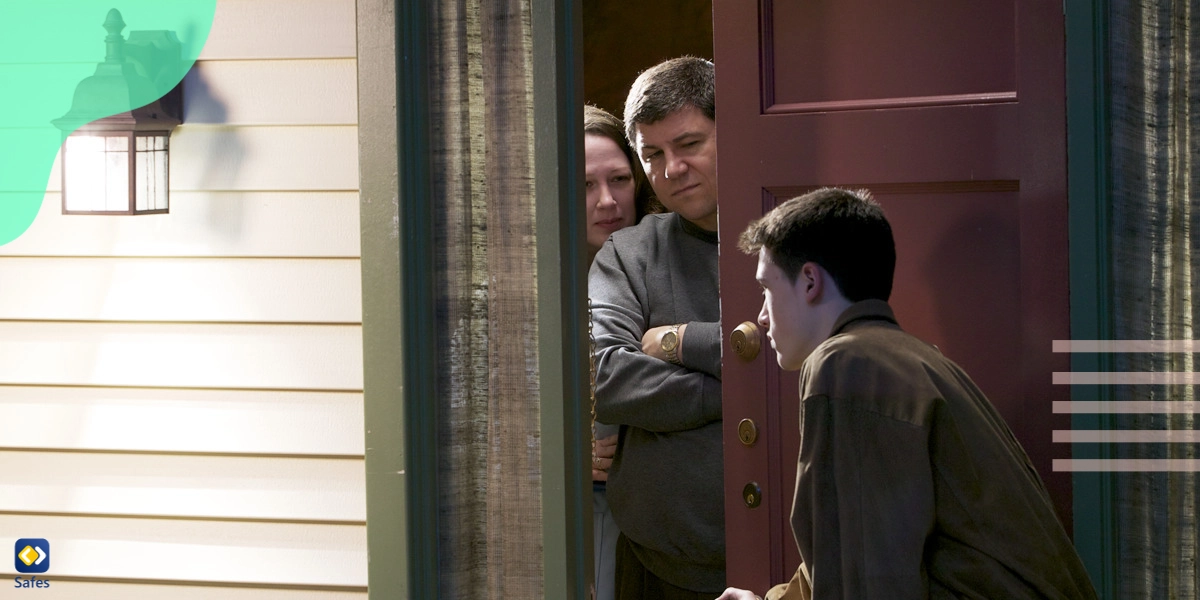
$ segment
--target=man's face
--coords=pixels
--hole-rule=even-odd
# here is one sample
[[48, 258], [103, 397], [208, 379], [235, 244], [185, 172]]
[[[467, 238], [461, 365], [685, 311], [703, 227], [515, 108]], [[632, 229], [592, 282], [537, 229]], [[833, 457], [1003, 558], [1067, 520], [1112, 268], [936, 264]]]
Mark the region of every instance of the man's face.
[[716, 125], [714, 121], [705, 116], [701, 110], [693, 106], [687, 106], [652, 124], [636, 124], [635, 149], [657, 197], [665, 207], [707, 230], [717, 231]]
[[763, 305], [758, 318], [758, 323], [767, 330], [767, 336], [776, 352], [778, 365], [785, 370], [799, 370], [810, 353], [822, 341], [816, 331], [818, 327], [816, 316], [807, 300], [807, 280], [801, 272], [794, 283], [790, 281], [785, 273], [772, 259], [766, 247], [760, 249], [756, 278], [763, 290]]

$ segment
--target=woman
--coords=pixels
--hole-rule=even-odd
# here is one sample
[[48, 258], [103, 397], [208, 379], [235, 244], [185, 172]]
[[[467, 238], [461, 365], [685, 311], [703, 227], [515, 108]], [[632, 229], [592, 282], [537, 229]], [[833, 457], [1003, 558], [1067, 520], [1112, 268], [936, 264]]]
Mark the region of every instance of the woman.
[[610, 113], [590, 105], [584, 105], [584, 122], [587, 202], [589, 261], [614, 231], [636, 223], [646, 214], [664, 212], [664, 208], [655, 198], [641, 167], [625, 137], [622, 122]]
[[[587, 225], [586, 237], [589, 249], [589, 264], [604, 243], [613, 232], [636, 223], [646, 214], [662, 212], [662, 206], [654, 198], [649, 184], [625, 137], [622, 122], [612, 115], [594, 106], [586, 105], [584, 111], [586, 201]], [[612, 600], [614, 594], [615, 546], [619, 532], [608, 508], [605, 492], [607, 473], [616, 449], [618, 427], [593, 422], [594, 542], [596, 600]]]

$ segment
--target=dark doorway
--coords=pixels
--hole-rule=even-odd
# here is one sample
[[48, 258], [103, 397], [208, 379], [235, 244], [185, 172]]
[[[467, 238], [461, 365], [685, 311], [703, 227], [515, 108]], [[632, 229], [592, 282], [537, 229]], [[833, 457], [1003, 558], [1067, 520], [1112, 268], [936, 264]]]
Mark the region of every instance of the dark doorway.
[[583, 14], [585, 100], [619, 117], [623, 117], [623, 104], [630, 85], [640, 72], [662, 60], [687, 54], [712, 59], [713, 41], [712, 0], [666, 0], [651, 2], [639, 0], [583, 0]]

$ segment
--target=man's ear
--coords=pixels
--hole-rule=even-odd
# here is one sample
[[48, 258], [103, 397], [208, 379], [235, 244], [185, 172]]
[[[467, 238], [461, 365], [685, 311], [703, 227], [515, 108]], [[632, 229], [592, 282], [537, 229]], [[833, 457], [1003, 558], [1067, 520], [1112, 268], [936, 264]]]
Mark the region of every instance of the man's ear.
[[810, 304], [815, 304], [820, 301], [824, 288], [826, 273], [814, 262], [807, 262], [802, 266], [797, 278], [797, 284], [806, 302]]

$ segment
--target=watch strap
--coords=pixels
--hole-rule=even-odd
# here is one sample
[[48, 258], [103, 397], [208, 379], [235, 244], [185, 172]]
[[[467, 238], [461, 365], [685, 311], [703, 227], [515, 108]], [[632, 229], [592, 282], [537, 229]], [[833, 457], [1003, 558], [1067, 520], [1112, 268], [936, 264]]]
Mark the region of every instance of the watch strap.
[[663, 349], [667, 360], [673, 364], [680, 365], [682, 364], [678, 357], [678, 353], [680, 342], [679, 333], [680, 325], [673, 325], [668, 329], [674, 336], [675, 342], [669, 349], [664, 346]]

